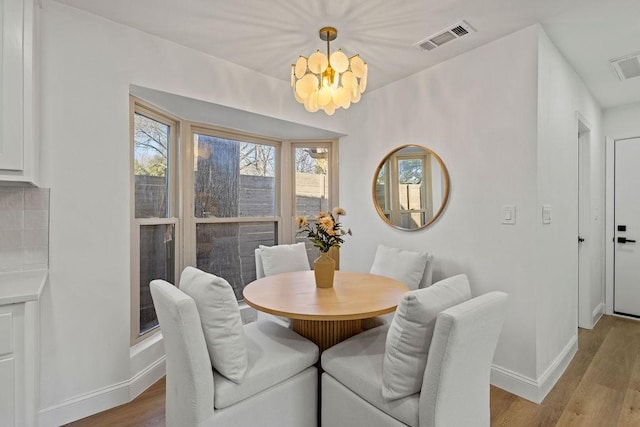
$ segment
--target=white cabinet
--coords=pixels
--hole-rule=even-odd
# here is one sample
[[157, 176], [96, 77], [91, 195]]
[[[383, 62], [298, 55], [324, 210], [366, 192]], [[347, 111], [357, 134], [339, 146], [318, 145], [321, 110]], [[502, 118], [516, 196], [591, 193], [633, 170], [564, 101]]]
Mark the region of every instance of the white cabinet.
[[5, 313], [0, 313], [0, 425], [14, 425], [14, 408], [15, 368], [13, 348], [13, 313], [9, 312]]
[[0, 425], [9, 426], [14, 425], [14, 376], [14, 362], [13, 358], [8, 358], [0, 360]]
[[33, 0], [0, 0], [0, 169], [0, 181], [8, 181], [37, 183], [39, 165], [36, 144], [36, 118], [34, 56], [35, 10]]
[[0, 354], [0, 378], [0, 426], [35, 426], [37, 406], [37, 377], [38, 367], [32, 363], [36, 361], [34, 336], [37, 337], [36, 325], [38, 301], [29, 301], [28, 302], [5, 305], [0, 305]]
[[37, 425], [39, 370], [39, 300], [46, 278], [46, 271], [0, 274], [0, 427], [31, 427]]

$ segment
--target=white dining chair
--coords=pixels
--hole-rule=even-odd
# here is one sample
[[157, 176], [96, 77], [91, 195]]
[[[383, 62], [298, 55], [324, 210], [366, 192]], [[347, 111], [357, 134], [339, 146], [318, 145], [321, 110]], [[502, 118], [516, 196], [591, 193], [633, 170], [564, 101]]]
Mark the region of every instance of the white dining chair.
[[188, 290], [191, 295], [162, 280], [151, 281], [150, 288], [164, 341], [166, 356], [166, 426], [171, 427], [213, 426], [211, 427], [273, 425], [295, 427], [317, 427], [317, 370], [315, 366], [319, 353], [318, 346], [289, 329], [272, 322], [256, 322], [242, 326], [235, 296], [230, 286], [222, 279], [188, 266], [180, 280], [181, 287]]
[[467, 300], [470, 294], [461, 277], [457, 276], [444, 283], [440, 282], [428, 288], [409, 292], [399, 307], [391, 324], [369, 330], [348, 339], [324, 351], [321, 357], [321, 365], [324, 372], [321, 378], [321, 424], [326, 427], [441, 427], [458, 426], [488, 427], [490, 423], [489, 393], [491, 364], [506, 312], [508, 296], [502, 292], [492, 292]]
[[389, 247], [380, 243], [377, 248], [373, 263], [370, 269], [370, 273], [385, 276], [404, 283], [411, 290], [413, 290], [430, 286], [432, 282], [433, 266], [433, 255], [426, 252], [408, 250], [399, 248]]
[[[298, 271], [306, 271], [310, 270], [310, 266], [307, 255], [305, 243], [276, 245], [271, 247], [260, 245], [255, 251], [256, 279], [271, 276], [277, 274]], [[289, 328], [291, 324], [290, 319], [257, 311], [257, 320], [271, 320]]]
[[[414, 251], [404, 249], [389, 247], [379, 243], [370, 271], [371, 274], [375, 274], [391, 278], [404, 284], [411, 290], [426, 288], [432, 284], [433, 268], [433, 255], [426, 252]], [[390, 324], [393, 318], [394, 312], [363, 321], [363, 328], [368, 329], [385, 324]]]

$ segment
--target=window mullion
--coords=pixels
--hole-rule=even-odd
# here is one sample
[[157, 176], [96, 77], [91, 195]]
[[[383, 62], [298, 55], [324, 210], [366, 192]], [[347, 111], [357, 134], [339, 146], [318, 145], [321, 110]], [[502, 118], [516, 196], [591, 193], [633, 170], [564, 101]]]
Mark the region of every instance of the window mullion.
[[295, 193], [294, 188], [295, 184], [294, 148], [289, 140], [285, 140], [283, 144], [280, 157], [280, 185], [281, 189], [279, 197], [282, 221], [278, 223], [279, 237], [279, 243], [289, 244], [294, 242], [295, 235], [292, 225], [293, 223], [292, 219], [295, 213]]
[[183, 251], [182, 258], [182, 267], [191, 266], [196, 266], [195, 236], [194, 199], [194, 172], [193, 125], [191, 122], [183, 122], [182, 139], [183, 140], [181, 153], [183, 157], [181, 173], [180, 176], [182, 180], [182, 216], [183, 220], [182, 247]]

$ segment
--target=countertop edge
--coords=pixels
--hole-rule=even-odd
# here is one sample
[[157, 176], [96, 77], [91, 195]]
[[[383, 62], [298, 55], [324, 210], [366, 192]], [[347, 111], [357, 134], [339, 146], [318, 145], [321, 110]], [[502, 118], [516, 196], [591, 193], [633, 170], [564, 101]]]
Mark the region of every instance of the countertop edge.
[[37, 270], [20, 272], [4, 273], [0, 274], [0, 305], [6, 305], [39, 300], [48, 279], [49, 270]]

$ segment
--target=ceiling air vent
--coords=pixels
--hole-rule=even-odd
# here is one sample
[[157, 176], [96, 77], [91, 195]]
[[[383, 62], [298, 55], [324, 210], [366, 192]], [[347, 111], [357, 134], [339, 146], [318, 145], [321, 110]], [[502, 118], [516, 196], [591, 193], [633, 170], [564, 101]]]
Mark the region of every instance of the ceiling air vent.
[[615, 59], [611, 59], [610, 62], [619, 79], [622, 81], [632, 78], [640, 76], [640, 52]]
[[441, 31], [414, 44], [416, 46], [423, 50], [429, 51], [441, 46], [444, 44], [457, 39], [475, 31], [466, 21], [462, 21]]

